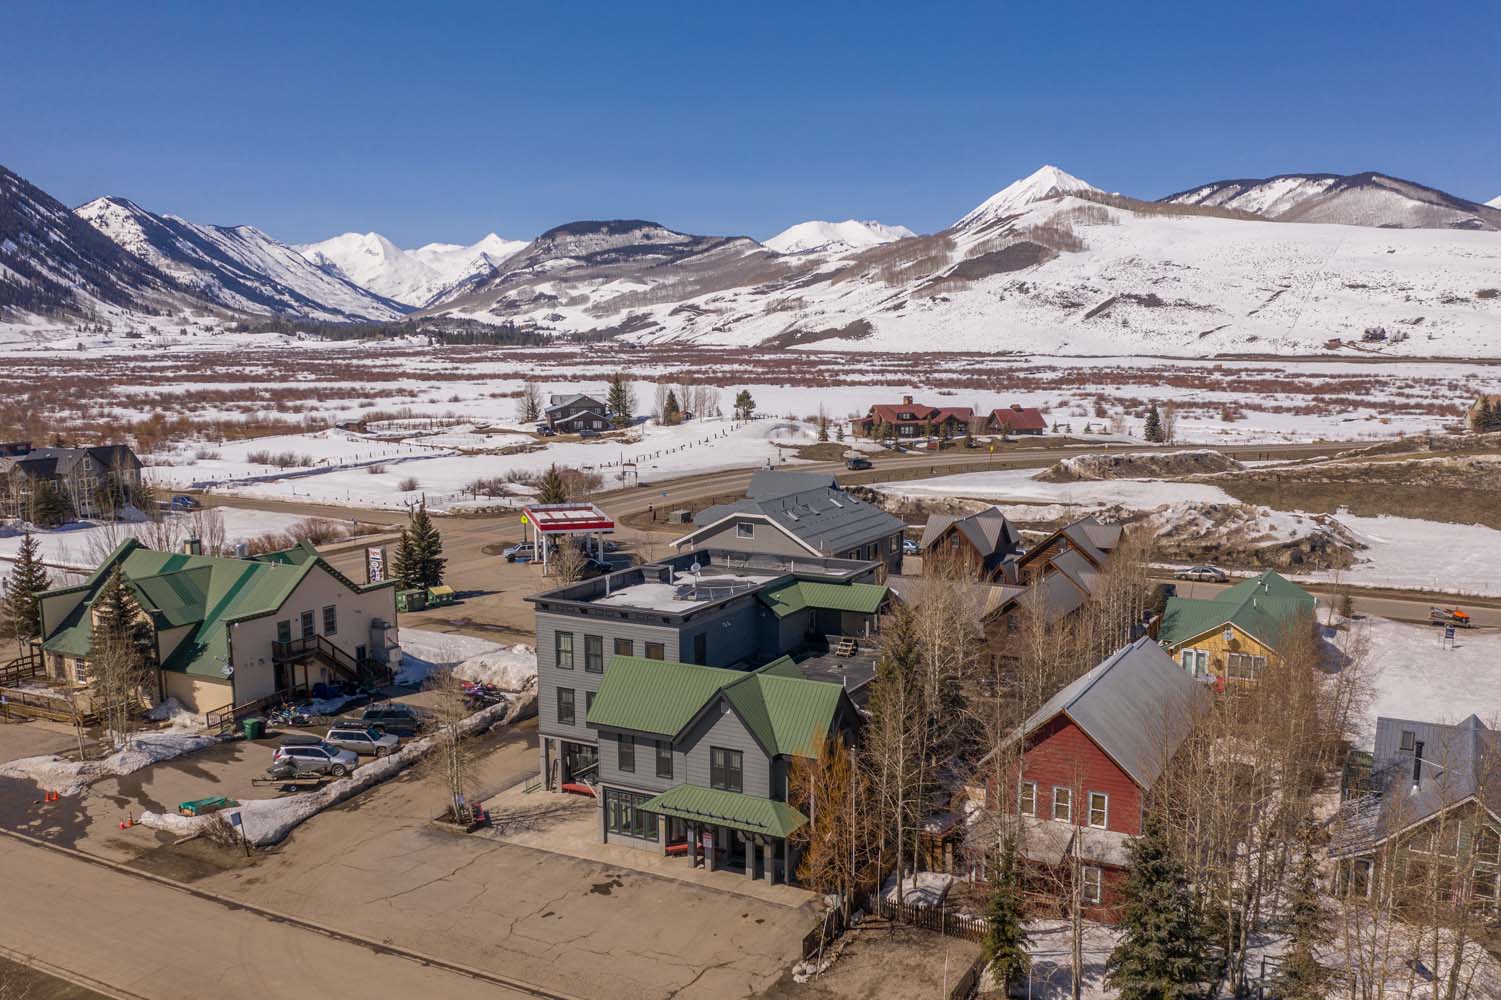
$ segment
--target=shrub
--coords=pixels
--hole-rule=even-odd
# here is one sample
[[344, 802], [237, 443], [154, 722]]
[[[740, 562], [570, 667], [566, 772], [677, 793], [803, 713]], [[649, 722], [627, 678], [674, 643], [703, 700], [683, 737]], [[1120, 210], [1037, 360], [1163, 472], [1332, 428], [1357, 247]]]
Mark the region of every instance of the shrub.
[[409, 476], [400, 480], [398, 484], [398, 489], [403, 492], [412, 492], [416, 491], [420, 488], [420, 484], [417, 478]]
[[386, 468], [384, 464], [376, 463], [366, 467], [367, 471], [370, 475], [380, 475], [386, 473]]

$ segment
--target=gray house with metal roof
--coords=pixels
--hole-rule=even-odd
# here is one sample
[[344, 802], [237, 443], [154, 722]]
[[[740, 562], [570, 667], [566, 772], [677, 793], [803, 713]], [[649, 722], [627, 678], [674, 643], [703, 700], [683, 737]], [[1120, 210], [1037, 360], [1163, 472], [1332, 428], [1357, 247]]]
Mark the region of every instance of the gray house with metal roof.
[[1019, 533], [999, 509], [993, 506], [965, 517], [941, 514], [930, 514], [919, 543], [924, 559], [948, 558], [964, 560], [973, 567], [978, 578], [984, 580], [1004, 580], [1007, 576], [1006, 563], [1019, 557], [1024, 549]]
[[812, 557], [878, 561], [886, 574], [900, 572], [903, 522], [892, 515], [843, 491], [830, 476], [768, 470], [754, 474], [746, 499], [708, 508], [694, 517], [694, 529], [671, 543], [678, 550], [716, 549], [775, 555], [789, 558]]
[[131, 496], [139, 487], [142, 462], [127, 445], [109, 445], [80, 448], [51, 447], [33, 448], [27, 443], [17, 442], [6, 446], [0, 457], [0, 517], [30, 518], [33, 498], [43, 482], [51, 485], [73, 513], [80, 517], [92, 518], [111, 513], [110, 505], [100, 502], [107, 496], [119, 499]]
[[1456, 725], [1379, 717], [1368, 776], [1346, 788], [1346, 798], [1331, 825], [1330, 854], [1338, 860], [1336, 891], [1369, 897], [1408, 884], [1425, 885], [1435, 873], [1476, 908], [1495, 912], [1501, 904], [1501, 734], [1473, 715]]
[[609, 427], [608, 408], [604, 401], [586, 394], [551, 395], [548, 404], [543, 411], [544, 420], [552, 430], [559, 433], [574, 433], [584, 430], [603, 431]]

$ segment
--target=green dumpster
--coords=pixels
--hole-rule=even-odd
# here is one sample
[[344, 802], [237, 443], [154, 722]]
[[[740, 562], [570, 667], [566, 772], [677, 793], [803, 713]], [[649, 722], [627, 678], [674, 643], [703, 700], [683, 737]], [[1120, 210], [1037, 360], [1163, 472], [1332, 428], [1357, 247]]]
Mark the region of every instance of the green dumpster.
[[178, 807], [179, 814], [190, 816], [198, 816], [216, 812], [221, 809], [237, 806], [240, 804], [235, 800], [224, 796], [214, 796], [196, 800], [190, 800], [180, 803]]
[[264, 733], [264, 721], [260, 718], [254, 717], [242, 720], [242, 728], [245, 739], [250, 740], [257, 740], [263, 737]]

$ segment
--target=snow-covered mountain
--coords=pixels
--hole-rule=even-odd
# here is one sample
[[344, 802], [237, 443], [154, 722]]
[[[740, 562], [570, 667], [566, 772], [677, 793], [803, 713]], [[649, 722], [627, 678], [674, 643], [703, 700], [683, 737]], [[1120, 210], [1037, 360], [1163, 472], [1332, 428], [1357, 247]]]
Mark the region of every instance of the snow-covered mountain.
[[1004, 189], [948, 230], [835, 255], [777, 255], [747, 240], [693, 237], [641, 222], [579, 223], [546, 233], [476, 290], [433, 305], [426, 314], [471, 318], [549, 335], [575, 334], [632, 341], [896, 351], [1018, 351], [1067, 355], [1376, 353], [1409, 356], [1501, 356], [1501, 241], [1501, 234], [1434, 229], [1378, 229], [1319, 223], [1274, 222], [1206, 206], [1146, 202], [1104, 193], [1053, 168]]
[[794, 225], [763, 242], [763, 246], [781, 254], [818, 253], [841, 253], [891, 242], [917, 235], [904, 226], [889, 226], [873, 220], [846, 220], [842, 222], [810, 221]]
[[477, 275], [487, 275], [512, 255], [526, 246], [526, 242], [505, 240], [492, 233], [473, 245], [432, 243], [413, 250], [403, 250], [377, 232], [363, 234], [347, 233], [323, 241], [296, 247], [303, 255], [325, 269], [331, 269], [350, 281], [377, 294], [417, 308]]
[[153, 213], [122, 197], [103, 197], [79, 207], [74, 213], [125, 251], [170, 276], [188, 292], [211, 303], [246, 313], [288, 315], [324, 321], [395, 320], [404, 315], [401, 306], [321, 269], [299, 253], [251, 226], [210, 226], [195, 224], [174, 216]]
[[987, 199], [957, 222], [956, 227], [973, 227], [1022, 212], [1034, 203], [1074, 192], [1099, 192], [1098, 188], [1052, 165], [1045, 165], [1028, 176], [1012, 183]]
[[1498, 196], [1485, 203], [1488, 207], [1501, 208], [1501, 196]]
[[1501, 230], [1501, 213], [1495, 205], [1472, 202], [1423, 185], [1377, 173], [1370, 172], [1345, 176], [1333, 174], [1288, 174], [1269, 178], [1219, 181], [1167, 196], [1162, 202], [1211, 206], [1243, 211], [1269, 219], [1393, 228], [1435, 228]]
[[157, 313], [182, 304], [187, 298], [167, 275], [124, 251], [45, 192], [0, 165], [0, 320], [70, 315], [106, 319], [134, 309]]

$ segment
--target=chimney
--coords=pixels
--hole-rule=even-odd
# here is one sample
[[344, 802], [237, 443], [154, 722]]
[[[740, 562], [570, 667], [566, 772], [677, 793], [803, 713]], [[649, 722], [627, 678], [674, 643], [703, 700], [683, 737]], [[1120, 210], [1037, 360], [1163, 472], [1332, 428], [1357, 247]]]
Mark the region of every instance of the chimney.
[[1022, 406], [1018, 403], [1011, 404], [1011, 409], [1014, 411], [1019, 412], [1022, 410]]
[[182, 550], [183, 554], [195, 556], [203, 555], [201, 540], [195, 537], [191, 537], [184, 540], [182, 544]]
[[902, 398], [903, 405], [909, 406], [913, 405], [913, 396], [909, 395], [904, 395]]
[[1424, 742], [1416, 741], [1414, 749], [1413, 772], [1412, 780], [1413, 788], [1416, 789], [1420, 786], [1421, 781], [1422, 763], [1422, 756], [1424, 748]]

